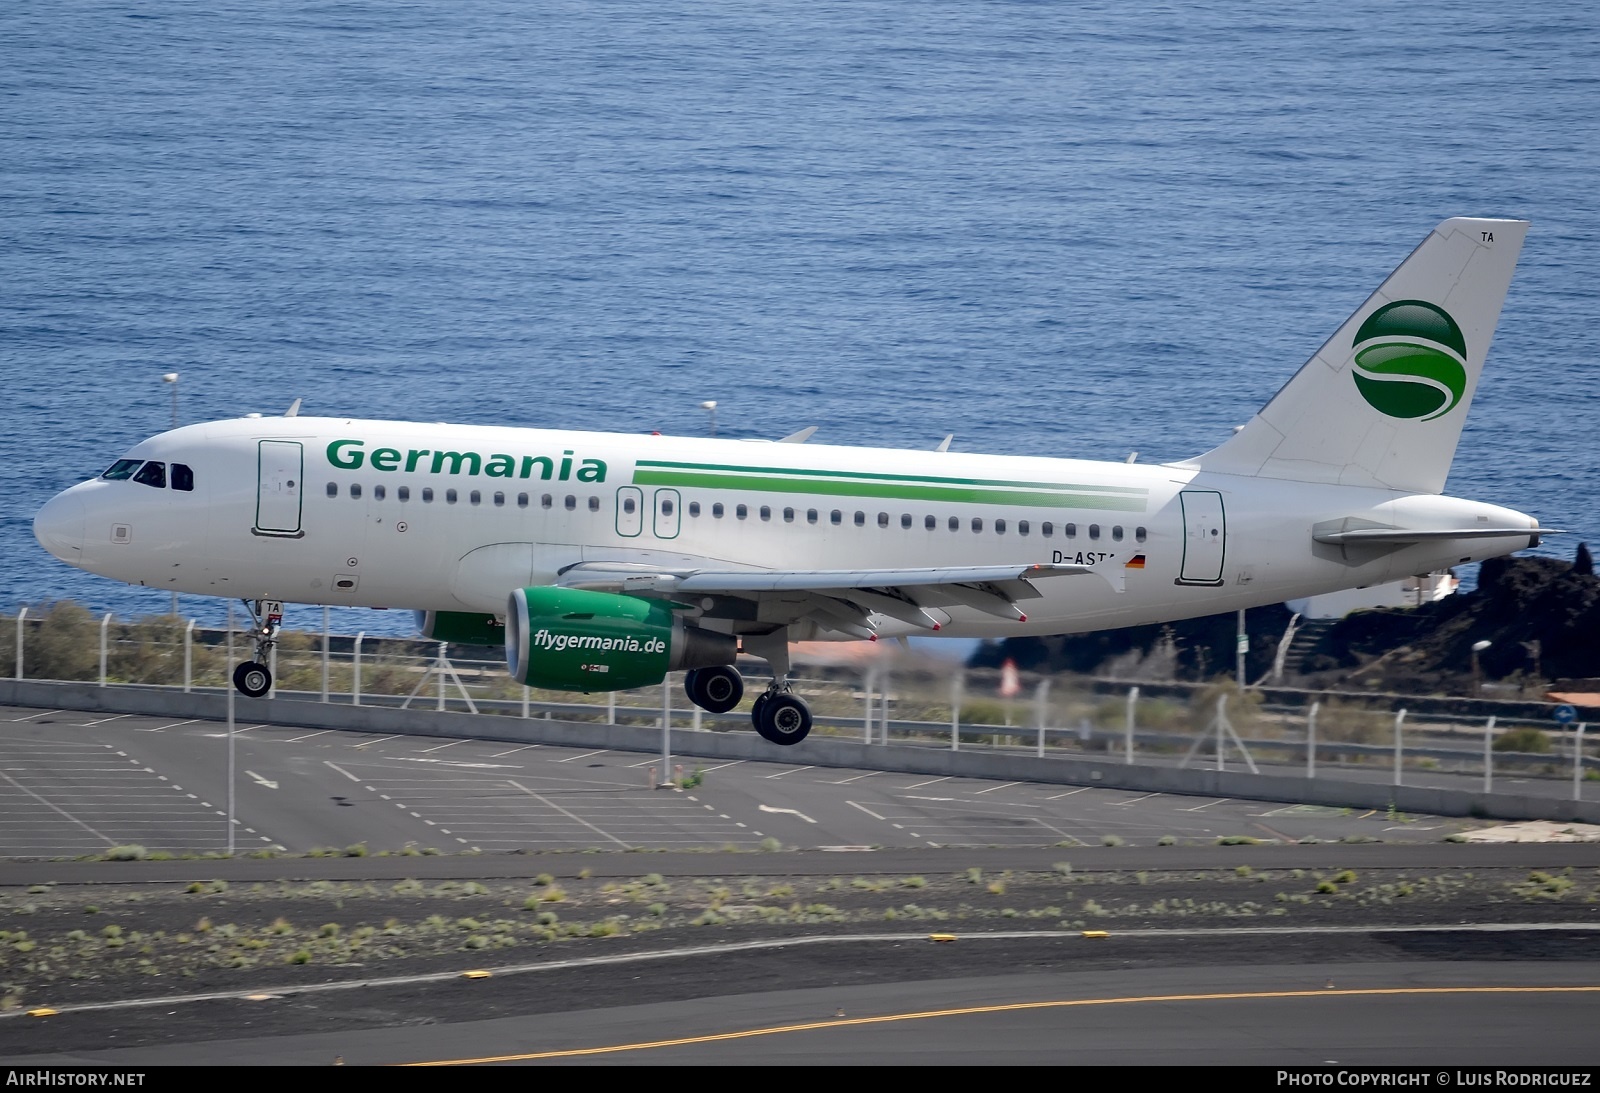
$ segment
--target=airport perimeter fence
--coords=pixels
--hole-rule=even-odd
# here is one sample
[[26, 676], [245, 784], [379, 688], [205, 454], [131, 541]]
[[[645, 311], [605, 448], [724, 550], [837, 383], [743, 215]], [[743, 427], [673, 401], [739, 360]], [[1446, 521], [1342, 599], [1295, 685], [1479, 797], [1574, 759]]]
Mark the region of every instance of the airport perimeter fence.
[[[964, 668], [908, 656], [857, 666], [800, 665], [791, 686], [813, 709], [816, 733], [861, 741], [957, 750], [972, 748], [1150, 764], [1356, 778], [1400, 784], [1424, 771], [1481, 778], [1486, 792], [1496, 778], [1571, 780], [1573, 799], [1582, 799], [1584, 782], [1600, 779], [1600, 764], [1585, 738], [1586, 726], [1502, 715], [1478, 719], [1397, 707], [1393, 699], [1359, 695], [1311, 696], [1296, 705], [1269, 702], [1264, 692], [1222, 682], [1186, 686]], [[487, 715], [659, 726], [668, 717], [674, 731], [726, 731], [750, 727], [749, 704], [764, 684], [765, 665], [740, 663], [748, 678], [745, 700], [736, 711], [716, 716], [687, 703], [677, 672], [658, 686], [609, 693], [581, 694], [527, 688], [509, 677], [499, 651], [383, 636], [284, 631], [273, 657], [274, 698], [439, 710]], [[251, 646], [243, 631], [234, 632], [231, 663], [228, 632], [170, 616], [127, 621], [65, 603], [1, 618], [0, 677], [215, 692], [229, 685], [230, 665], [251, 657]]]

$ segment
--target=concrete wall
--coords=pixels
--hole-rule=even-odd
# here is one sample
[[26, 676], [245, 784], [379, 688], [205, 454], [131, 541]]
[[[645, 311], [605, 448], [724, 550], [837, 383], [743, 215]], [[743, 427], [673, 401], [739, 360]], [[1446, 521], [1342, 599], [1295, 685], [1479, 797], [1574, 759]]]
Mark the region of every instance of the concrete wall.
[[[814, 734], [801, 744], [786, 748], [770, 744], [751, 732], [694, 732], [675, 727], [671, 740], [674, 759], [772, 761], [917, 774], [968, 777], [1282, 802], [1512, 820], [1535, 819], [1600, 823], [1600, 803], [1496, 793], [1389, 785], [1374, 783], [1120, 763], [1077, 757], [1035, 756], [984, 749], [953, 752], [936, 746], [868, 745], [855, 740]], [[236, 698], [236, 724], [339, 729], [374, 733], [464, 738], [654, 753], [661, 751], [660, 728], [367, 706], [279, 698], [251, 700]], [[165, 688], [0, 680], [0, 705], [222, 721], [226, 719], [226, 695]]]

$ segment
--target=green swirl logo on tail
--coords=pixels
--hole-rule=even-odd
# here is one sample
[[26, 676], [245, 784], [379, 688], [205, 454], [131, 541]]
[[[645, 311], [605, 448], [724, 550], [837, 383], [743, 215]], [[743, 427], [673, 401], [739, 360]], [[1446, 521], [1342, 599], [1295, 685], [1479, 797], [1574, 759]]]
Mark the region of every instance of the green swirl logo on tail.
[[1363, 397], [1377, 410], [1391, 417], [1431, 420], [1451, 411], [1464, 396], [1466, 385], [1466, 346], [1464, 336], [1454, 319], [1440, 307], [1423, 301], [1407, 300], [1385, 304], [1364, 321], [1355, 336], [1354, 380]]

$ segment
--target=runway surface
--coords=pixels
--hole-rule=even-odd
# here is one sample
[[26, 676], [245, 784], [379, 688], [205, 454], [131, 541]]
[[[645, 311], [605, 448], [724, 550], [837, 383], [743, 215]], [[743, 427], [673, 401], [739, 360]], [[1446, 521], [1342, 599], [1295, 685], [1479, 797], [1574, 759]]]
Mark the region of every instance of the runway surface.
[[235, 852], [364, 846], [371, 851], [429, 848], [445, 852], [521, 850], [995, 846], [1206, 843], [1228, 836], [1280, 841], [1372, 839], [1433, 842], [1476, 822], [1327, 807], [805, 766], [780, 761], [706, 763], [676, 759], [666, 777], [699, 782], [685, 789], [664, 789], [661, 757], [638, 753], [294, 728], [241, 722], [232, 740], [232, 782], [227, 734], [216, 722], [0, 707], [0, 857], [76, 857], [130, 844], [168, 853], [224, 851], [232, 838]]

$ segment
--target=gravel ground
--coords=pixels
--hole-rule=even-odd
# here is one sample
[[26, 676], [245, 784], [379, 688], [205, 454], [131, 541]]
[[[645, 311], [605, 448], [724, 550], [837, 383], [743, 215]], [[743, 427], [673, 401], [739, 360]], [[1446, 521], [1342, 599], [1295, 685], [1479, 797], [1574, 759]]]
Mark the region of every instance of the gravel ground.
[[[7, 929], [0, 931], [0, 1054], [12, 1055], [248, 1033], [435, 1022], [764, 990], [777, 983], [800, 987], [1019, 970], [1169, 964], [1418, 959], [1593, 959], [1600, 951], [1600, 932], [1405, 933], [1395, 927], [1501, 923], [1600, 924], [1600, 870], [1456, 869], [1227, 869], [1076, 872], [1064, 861], [1051, 870], [894, 875], [659, 877], [457, 881], [36, 885], [0, 895]], [[182, 1004], [74, 1012], [74, 1007], [209, 993], [233, 996], [206, 1004], [206, 1032], [170, 1017]], [[716, 950], [663, 959], [556, 968], [566, 962], [709, 945]], [[1013, 932], [1035, 937], [942, 945], [931, 962], [932, 934], [976, 935]], [[1239, 926], [1290, 930], [1272, 941], [1223, 932]], [[765, 950], [725, 951], [736, 942], [793, 941]], [[468, 969], [494, 969], [493, 987], [459, 977]], [[1305, 927], [1359, 927], [1351, 934], [1293, 933]], [[43, 1023], [23, 1012], [43, 1005], [64, 1011]], [[1085, 945], [1085, 930], [1110, 931], [1106, 946]], [[238, 997], [256, 991], [282, 995], [268, 1006]], [[360, 990], [323, 990], [320, 985], [360, 981]], [[863, 940], [821, 944], [800, 941], [823, 936]], [[1185, 937], [1139, 935], [1150, 930], [1185, 931]], [[440, 980], [377, 983], [430, 974]]]

